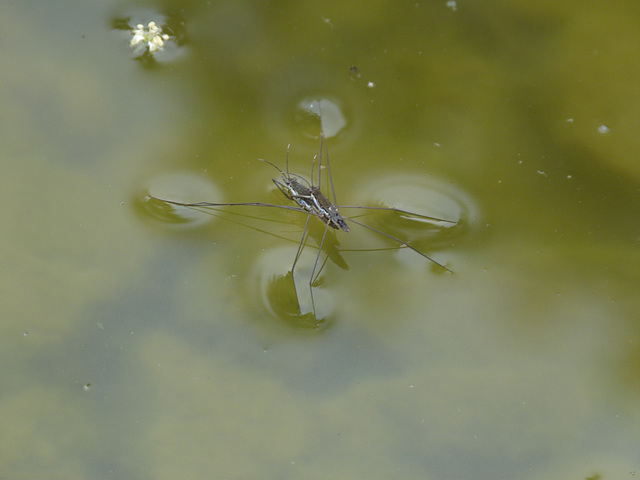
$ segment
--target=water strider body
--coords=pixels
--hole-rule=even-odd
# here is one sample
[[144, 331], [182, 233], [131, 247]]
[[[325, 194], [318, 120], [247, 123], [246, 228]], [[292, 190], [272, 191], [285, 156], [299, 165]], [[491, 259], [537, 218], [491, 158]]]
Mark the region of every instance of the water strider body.
[[311, 191], [313, 198], [314, 204], [319, 211], [322, 212], [322, 220], [334, 229], [340, 229], [348, 233], [350, 230], [344, 219], [338, 210], [338, 207], [332, 204], [320, 191], [319, 187], [312, 187]]
[[273, 182], [286, 198], [294, 202], [295, 206], [281, 205], [257, 202], [229, 203], [211, 203], [207, 202], [189, 203], [184, 203], [150, 197], [169, 204], [188, 207], [252, 206], [271, 207], [292, 210], [307, 213], [307, 218], [298, 249], [291, 268], [291, 272], [294, 290], [300, 311], [301, 307], [295, 280], [295, 268], [307, 241], [309, 221], [313, 215], [325, 224], [325, 228], [318, 246], [318, 253], [308, 282], [313, 314], [316, 324], [320, 321], [317, 316], [313, 288], [313, 283], [317, 277], [318, 265], [329, 227], [346, 232], [351, 231], [347, 222], [358, 225], [384, 236], [412, 250], [447, 271], [453, 273], [450, 269], [401, 239], [348, 217], [343, 217], [338, 208], [349, 208], [390, 211], [438, 222], [457, 223], [451, 221], [406, 211], [390, 207], [340, 206], [337, 203], [330, 170], [328, 153], [325, 157], [327, 175], [330, 185], [333, 202], [322, 193], [320, 183], [322, 164], [322, 151], [326, 149], [324, 135], [321, 131], [317, 170], [318, 184], [314, 185], [313, 180], [315, 165], [312, 169], [311, 182], [299, 175], [290, 173], [288, 166], [289, 146], [287, 150], [287, 167], [285, 172], [272, 163], [266, 160], [261, 160], [277, 169], [281, 173], [280, 178], [274, 178]]

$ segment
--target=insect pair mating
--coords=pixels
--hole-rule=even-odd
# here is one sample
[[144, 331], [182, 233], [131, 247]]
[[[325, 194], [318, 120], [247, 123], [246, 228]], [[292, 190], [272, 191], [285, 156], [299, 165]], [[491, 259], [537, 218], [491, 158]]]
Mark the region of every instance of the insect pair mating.
[[[287, 147], [286, 170], [284, 171], [274, 164], [266, 160], [259, 159], [272, 166], [280, 172], [280, 177], [271, 180], [286, 198], [292, 201], [296, 205], [285, 205], [257, 202], [227, 203], [213, 203], [207, 202], [185, 203], [157, 198], [149, 195], [150, 198], [173, 205], [192, 208], [252, 206], [278, 208], [302, 212], [308, 214], [301, 239], [290, 271], [298, 308], [302, 315], [302, 307], [296, 284], [294, 272], [308, 238], [309, 223], [312, 216], [324, 223], [325, 227], [318, 246], [318, 252], [309, 279], [308, 285], [310, 294], [312, 313], [317, 325], [319, 321], [317, 314], [313, 290], [315, 281], [319, 275], [318, 266], [329, 228], [350, 232], [349, 222], [375, 232], [415, 252], [448, 272], [453, 273], [450, 269], [416, 248], [404, 240], [365, 224], [350, 217], [344, 216], [340, 213], [339, 208], [394, 212], [399, 214], [436, 222], [457, 223], [452, 221], [407, 211], [391, 207], [377, 206], [348, 206], [338, 205], [332, 178], [324, 134], [321, 128], [319, 154], [314, 159], [312, 168], [311, 181], [300, 175], [289, 173], [289, 146]], [[321, 170], [326, 168], [332, 201], [321, 192]], [[315, 161], [317, 157], [317, 184], [314, 183]], [[323, 149], [325, 154], [323, 165]]]

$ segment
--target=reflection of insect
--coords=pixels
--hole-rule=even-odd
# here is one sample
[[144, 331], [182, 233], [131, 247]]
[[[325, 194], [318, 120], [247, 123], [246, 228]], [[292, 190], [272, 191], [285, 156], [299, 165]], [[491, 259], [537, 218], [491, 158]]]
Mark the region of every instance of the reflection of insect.
[[[287, 150], [287, 166], [285, 172], [269, 161], [262, 160], [277, 169], [281, 173], [280, 177], [272, 179], [274, 183], [284, 196], [297, 205], [282, 205], [258, 202], [228, 203], [212, 203], [208, 202], [184, 203], [161, 199], [150, 196], [149, 197], [169, 204], [187, 207], [193, 207], [252, 206], [271, 207], [285, 209], [307, 213], [307, 218], [301, 239], [291, 269], [291, 274], [299, 310], [302, 311], [295, 280], [294, 271], [308, 238], [309, 219], [313, 216], [324, 222], [325, 226], [318, 248], [318, 253], [315, 260], [308, 283], [309, 287], [313, 317], [318, 322], [313, 291], [313, 284], [319, 275], [318, 266], [329, 227], [346, 232], [350, 231], [347, 221], [375, 232], [392, 240], [413, 251], [447, 271], [453, 273], [450, 269], [401, 239], [349, 217], [344, 217], [337, 208], [345, 208], [389, 211], [404, 215], [436, 222], [457, 223], [451, 221], [389, 207], [377, 206], [341, 206], [337, 204], [324, 137], [325, 133], [321, 132], [320, 151], [317, 157], [318, 163], [317, 169], [318, 185], [314, 184], [313, 176], [316, 169], [314, 164], [310, 182], [302, 176], [290, 173], [288, 167], [289, 146]], [[321, 191], [321, 172], [325, 168], [327, 172], [327, 176], [333, 201], [329, 200]], [[323, 166], [323, 149], [325, 153], [325, 158]]]

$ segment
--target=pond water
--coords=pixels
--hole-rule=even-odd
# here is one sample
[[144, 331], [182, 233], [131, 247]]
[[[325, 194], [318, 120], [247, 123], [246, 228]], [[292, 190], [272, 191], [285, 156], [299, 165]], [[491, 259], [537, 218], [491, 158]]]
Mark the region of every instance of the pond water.
[[[0, 478], [303, 478], [523, 479], [632, 478], [640, 474], [640, 176], [639, 147], [640, 5], [630, 0], [606, 2], [537, 1], [312, 2], [72, 1], [4, 3], [0, 7], [3, 53], [0, 134], [3, 287], [1, 291]], [[311, 217], [308, 243], [295, 269], [299, 306], [290, 273], [307, 217], [298, 211], [250, 206], [201, 211], [153, 201], [150, 195], [181, 202], [287, 202], [270, 179], [280, 174], [264, 161], [288, 170], [308, 177], [320, 144], [320, 122], [312, 109], [320, 104], [335, 193], [341, 205], [384, 205], [456, 221], [452, 225], [399, 214], [349, 210], [354, 219], [407, 241], [454, 273], [360, 225], [327, 236], [313, 292], [318, 321], [310, 317], [309, 280], [324, 227]], [[131, 48], [132, 28], [154, 21], [169, 37], [157, 53]]]

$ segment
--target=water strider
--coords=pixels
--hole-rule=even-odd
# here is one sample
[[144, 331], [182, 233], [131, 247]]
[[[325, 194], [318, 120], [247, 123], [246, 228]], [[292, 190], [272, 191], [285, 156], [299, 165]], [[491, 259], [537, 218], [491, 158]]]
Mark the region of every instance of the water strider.
[[[317, 324], [319, 320], [317, 316], [313, 290], [313, 284], [319, 274], [318, 266], [329, 227], [346, 232], [350, 231], [348, 222], [355, 224], [384, 236], [415, 252], [448, 272], [453, 273], [450, 269], [408, 243], [394, 236], [341, 214], [338, 208], [347, 208], [367, 210], [389, 211], [433, 221], [452, 223], [456, 222], [389, 207], [351, 206], [342, 206], [337, 203], [325, 141], [324, 133], [321, 129], [319, 154], [314, 159], [310, 181], [300, 175], [290, 173], [288, 164], [289, 152], [289, 145], [287, 149], [286, 171], [266, 160], [259, 159], [272, 166], [280, 172], [280, 177], [271, 179], [285, 197], [292, 201], [295, 205], [283, 205], [259, 202], [223, 203], [200, 202], [194, 203], [185, 203], [162, 199], [149, 195], [149, 198], [173, 205], [188, 207], [256, 206], [278, 208], [302, 212], [307, 214], [306, 222], [291, 269], [292, 281], [299, 309], [302, 315], [302, 310], [295, 280], [295, 268], [306, 244], [310, 219], [314, 216], [324, 223], [325, 227], [321, 238], [319, 242], [318, 251], [308, 282], [313, 316]], [[321, 169], [326, 169], [332, 201], [321, 192]], [[318, 184], [314, 183], [315, 162], [317, 158]], [[323, 149], [325, 153], [323, 166]]]

